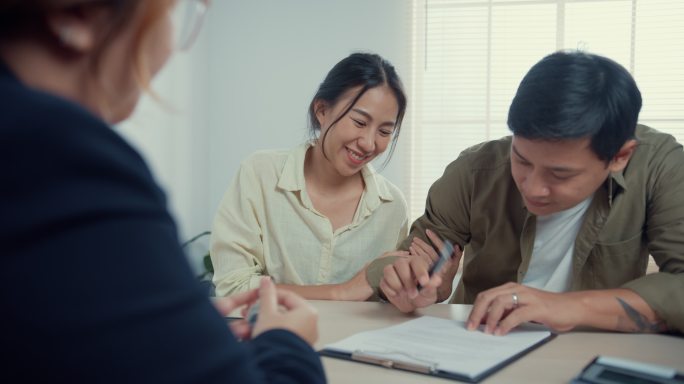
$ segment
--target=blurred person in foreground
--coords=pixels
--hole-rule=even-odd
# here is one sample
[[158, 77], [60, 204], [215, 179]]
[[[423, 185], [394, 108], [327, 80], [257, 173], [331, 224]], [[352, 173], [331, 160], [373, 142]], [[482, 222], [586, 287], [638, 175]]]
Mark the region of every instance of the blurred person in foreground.
[[[320, 361], [311, 346], [317, 339], [317, 312], [295, 293], [277, 290], [269, 279], [262, 280], [259, 288], [211, 303], [194, 277], [180, 247], [175, 225], [167, 211], [165, 198], [140, 155], [109, 126], [130, 117], [142, 92], [171, 55], [174, 45], [189, 47], [209, 3], [205, 0], [119, 0], [103, 1], [71, 0], [0, 0], [0, 159], [3, 180], [0, 195], [0, 237], [3, 247], [0, 277], [4, 331], [1, 337], [3, 367], [0, 382], [182, 383], [320, 383], [326, 381]], [[261, 303], [258, 320], [253, 328], [240, 319], [227, 325], [223, 315], [254, 303], [259, 298]], [[174, 40], [174, 20], [183, 20], [184, 34]]]

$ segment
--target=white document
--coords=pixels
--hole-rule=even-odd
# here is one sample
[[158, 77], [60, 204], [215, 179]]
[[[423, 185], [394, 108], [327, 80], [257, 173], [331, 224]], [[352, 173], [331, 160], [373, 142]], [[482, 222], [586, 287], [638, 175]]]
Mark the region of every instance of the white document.
[[[352, 355], [352, 359], [375, 363], [386, 366], [393, 367], [390, 362], [410, 364], [415, 367], [428, 367], [423, 373], [433, 374], [439, 371], [450, 373], [476, 381], [492, 372], [495, 368], [503, 366], [506, 361], [550, 338], [551, 332], [543, 330], [515, 329], [505, 336], [495, 336], [486, 334], [480, 331], [467, 331], [464, 322], [428, 316], [424, 316], [401, 324], [377, 330], [362, 332], [327, 346], [323, 349]], [[376, 361], [354, 358], [354, 356], [374, 357]]]

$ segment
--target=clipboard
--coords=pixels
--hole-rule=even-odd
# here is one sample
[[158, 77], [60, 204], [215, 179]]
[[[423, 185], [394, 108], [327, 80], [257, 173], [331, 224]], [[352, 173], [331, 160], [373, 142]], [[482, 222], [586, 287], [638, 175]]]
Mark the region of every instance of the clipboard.
[[[544, 331], [534, 338], [534, 342], [526, 344], [514, 353], [508, 354], [503, 358], [499, 357], [493, 359], [494, 363], [487, 365], [485, 369], [480, 370], [475, 374], [452, 369], [442, 366], [438, 363], [425, 358], [418, 358], [408, 353], [399, 352], [395, 351], [391, 353], [365, 350], [360, 348], [352, 350], [340, 347], [338, 343], [334, 343], [319, 351], [319, 355], [378, 366], [388, 369], [393, 369], [428, 375], [462, 382], [477, 383], [520, 358], [526, 354], [553, 339], [556, 335], [548, 331]], [[450, 322], [454, 324], [462, 323], [452, 320], [425, 317], [391, 327], [374, 331], [363, 332], [351, 337], [379, 335], [378, 333], [426, 318], [424, 322]], [[494, 338], [501, 338], [506, 336], [490, 336]], [[475, 331], [473, 335], [477, 335], [482, 333]], [[343, 343], [352, 337], [340, 341]], [[415, 331], [415, 327], [410, 329]]]

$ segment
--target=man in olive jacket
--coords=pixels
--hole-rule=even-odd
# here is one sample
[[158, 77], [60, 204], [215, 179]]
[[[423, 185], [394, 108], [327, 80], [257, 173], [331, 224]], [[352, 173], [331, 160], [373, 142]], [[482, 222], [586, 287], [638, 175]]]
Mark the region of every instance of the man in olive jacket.
[[[684, 329], [684, 151], [674, 138], [637, 123], [642, 97], [631, 75], [617, 63], [600, 56], [578, 52], [557, 52], [542, 59], [525, 75], [512, 102], [507, 120], [513, 137], [487, 142], [465, 150], [430, 188], [424, 215], [413, 223], [410, 235], [399, 248], [411, 251], [411, 256], [379, 258], [366, 269], [370, 286], [405, 313], [448, 298], [463, 249], [465, 254], [462, 277], [452, 302], [474, 304], [468, 320], [469, 330], [483, 324], [486, 333], [503, 334], [525, 321], [536, 321], [562, 332], [581, 326], [629, 332], [653, 332]], [[442, 238], [459, 245], [448, 267], [430, 277], [428, 271], [442, 245]], [[645, 275], [650, 253], [659, 267], [659, 272]]]

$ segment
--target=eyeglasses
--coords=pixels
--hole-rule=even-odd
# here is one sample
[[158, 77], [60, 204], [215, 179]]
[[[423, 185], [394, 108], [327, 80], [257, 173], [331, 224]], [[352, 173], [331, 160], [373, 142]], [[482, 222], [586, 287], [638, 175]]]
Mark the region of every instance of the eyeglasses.
[[204, 18], [211, 1], [212, 0], [179, 0], [173, 10], [172, 18], [175, 30], [175, 46], [178, 50], [185, 51], [189, 49], [195, 41], [203, 23]]

